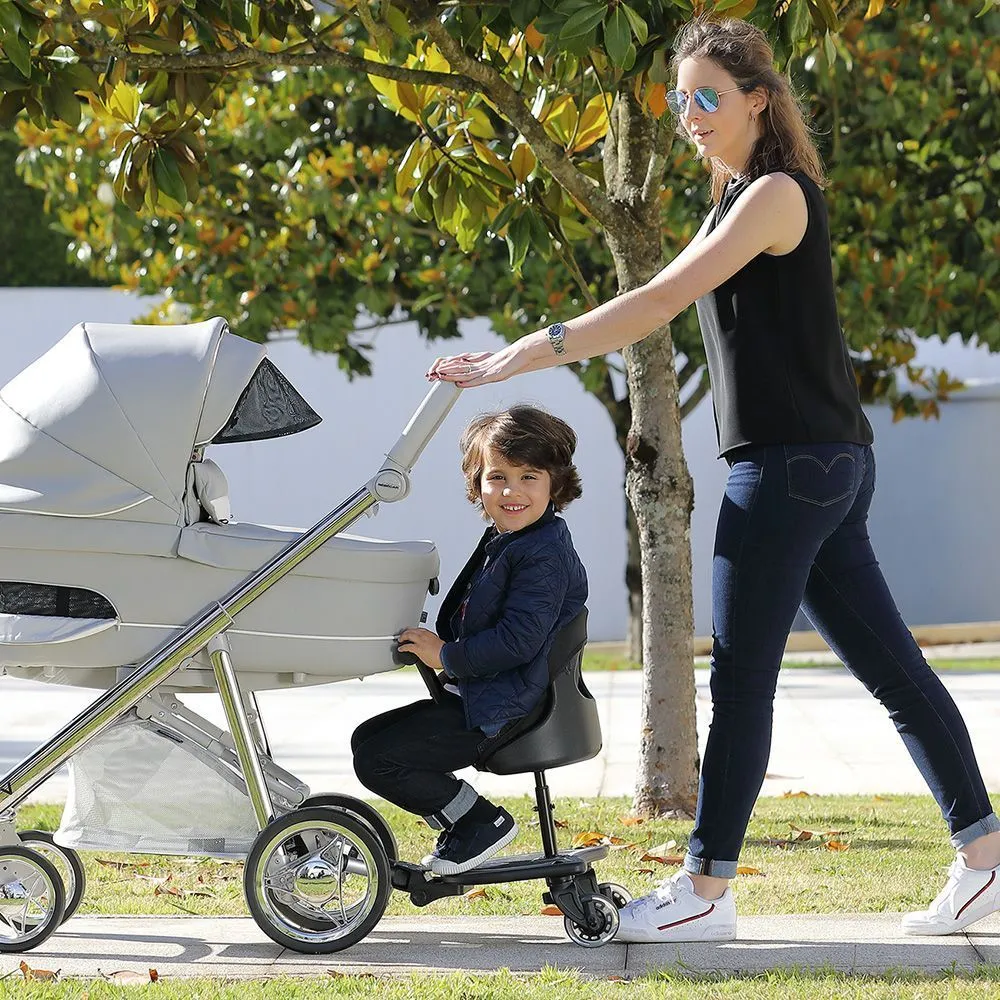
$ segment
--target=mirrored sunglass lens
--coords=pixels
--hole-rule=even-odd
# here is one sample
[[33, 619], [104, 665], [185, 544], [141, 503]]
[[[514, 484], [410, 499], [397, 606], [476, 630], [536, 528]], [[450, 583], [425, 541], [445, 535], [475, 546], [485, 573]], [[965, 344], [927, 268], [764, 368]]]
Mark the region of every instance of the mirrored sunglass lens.
[[666, 95], [667, 104], [672, 113], [679, 115], [683, 113], [686, 102], [685, 96], [683, 92], [676, 90], [671, 90]]
[[694, 98], [703, 111], [710, 113], [717, 111], [719, 106], [719, 94], [714, 88], [697, 88], [694, 93]]

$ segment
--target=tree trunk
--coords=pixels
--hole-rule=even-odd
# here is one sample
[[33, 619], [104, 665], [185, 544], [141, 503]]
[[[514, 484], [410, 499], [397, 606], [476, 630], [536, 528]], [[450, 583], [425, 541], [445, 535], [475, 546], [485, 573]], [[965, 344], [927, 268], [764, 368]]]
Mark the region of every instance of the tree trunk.
[[[669, 327], [665, 327], [624, 351], [632, 417], [626, 448], [626, 490], [635, 516], [641, 549], [643, 658], [644, 670], [640, 754], [633, 808], [643, 815], [693, 815], [697, 791], [698, 763], [692, 642], [693, 628], [690, 534], [693, 486], [683, 454], [679, 394]], [[617, 93], [603, 155], [607, 195], [622, 206], [621, 223], [607, 233], [621, 291], [644, 284], [663, 264], [658, 204], [659, 182], [645, 182], [656, 141], [657, 124], [647, 117], [629, 92]]]

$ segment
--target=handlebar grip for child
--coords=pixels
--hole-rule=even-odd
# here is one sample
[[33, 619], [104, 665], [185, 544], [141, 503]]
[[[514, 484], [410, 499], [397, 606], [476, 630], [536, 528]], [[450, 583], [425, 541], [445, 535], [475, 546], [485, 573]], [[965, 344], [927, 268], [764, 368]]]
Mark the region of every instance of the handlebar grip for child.
[[387, 456], [388, 461], [397, 467], [407, 472], [411, 471], [424, 448], [448, 414], [462, 390], [453, 383], [438, 381], [430, 389], [409, 421], [395, 444]]

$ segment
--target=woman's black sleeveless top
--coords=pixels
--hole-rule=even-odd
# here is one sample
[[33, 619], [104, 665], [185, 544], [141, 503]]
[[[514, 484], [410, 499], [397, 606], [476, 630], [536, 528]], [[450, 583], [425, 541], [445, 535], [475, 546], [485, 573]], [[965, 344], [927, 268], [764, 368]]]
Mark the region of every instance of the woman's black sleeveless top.
[[[865, 445], [873, 443], [872, 429], [860, 405], [856, 380], [837, 314], [830, 250], [828, 217], [821, 189], [802, 173], [792, 173], [807, 199], [808, 223], [804, 237], [794, 250], [782, 256], [761, 253], [720, 286], [696, 302], [708, 362], [720, 455], [746, 445], [823, 443], [844, 441]], [[745, 178], [729, 182], [716, 208], [709, 232], [716, 227], [750, 183]]]

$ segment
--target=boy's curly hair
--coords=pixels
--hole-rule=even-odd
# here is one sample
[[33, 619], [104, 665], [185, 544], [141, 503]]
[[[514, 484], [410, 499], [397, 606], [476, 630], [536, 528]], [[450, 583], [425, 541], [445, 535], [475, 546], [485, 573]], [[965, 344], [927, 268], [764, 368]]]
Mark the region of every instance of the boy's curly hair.
[[565, 421], [533, 406], [517, 405], [506, 410], [483, 414], [471, 421], [461, 436], [462, 468], [466, 481], [468, 500], [482, 509], [481, 482], [487, 451], [494, 450], [512, 464], [531, 467], [549, 472], [551, 482], [551, 500], [557, 512], [561, 511], [571, 502], [582, 495], [580, 477], [572, 460], [577, 442], [576, 433]]

